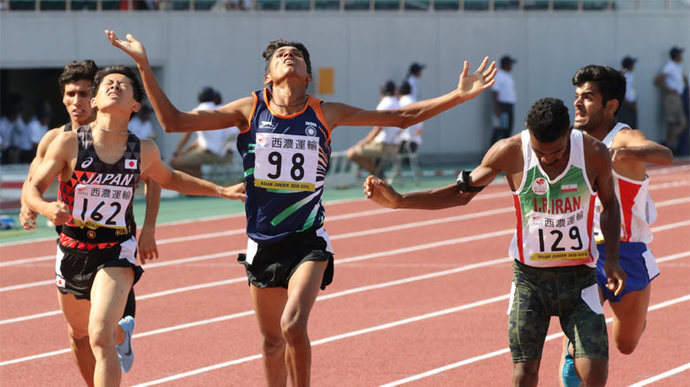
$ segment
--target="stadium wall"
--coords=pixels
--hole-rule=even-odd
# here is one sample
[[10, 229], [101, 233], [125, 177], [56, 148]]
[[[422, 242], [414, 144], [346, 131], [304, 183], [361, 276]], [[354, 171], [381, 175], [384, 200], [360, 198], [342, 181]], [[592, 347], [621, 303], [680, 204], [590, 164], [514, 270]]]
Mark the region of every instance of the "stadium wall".
[[[569, 79], [579, 67], [589, 64], [604, 64], [619, 68], [621, 59], [628, 54], [639, 59], [635, 70], [639, 103], [639, 124], [649, 137], [659, 141], [665, 134], [661, 117], [659, 91], [653, 86], [653, 78], [668, 58], [668, 49], [674, 45], [690, 48], [690, 11], [672, 11], [522, 12], [255, 12], [239, 13], [185, 12], [3, 12], [0, 16], [0, 65], [3, 69], [58, 68], [75, 59], [93, 58], [100, 66], [115, 64], [133, 64], [132, 60], [107, 42], [103, 29], [114, 29], [122, 38], [128, 32], [143, 41], [164, 90], [178, 108], [188, 110], [196, 106], [196, 93], [206, 84], [220, 90], [225, 101], [241, 98], [262, 87], [264, 64], [261, 53], [270, 40], [280, 38], [301, 41], [310, 49], [315, 80], [309, 91], [326, 101], [337, 101], [373, 109], [378, 101], [378, 86], [388, 79], [400, 82], [413, 60], [426, 65], [420, 84], [422, 97], [432, 97], [454, 89], [465, 58], [473, 71], [485, 55], [497, 60], [505, 53], [519, 59], [513, 70], [518, 96], [515, 131], [520, 130], [527, 110], [536, 99], [548, 96], [561, 98], [572, 107], [573, 89]], [[491, 96], [486, 94], [426, 122], [421, 154], [428, 161], [476, 161], [486, 149], [491, 130]], [[334, 150], [344, 150], [364, 136], [371, 128], [341, 127], [334, 131]], [[319, 68], [334, 68], [334, 94], [325, 95], [316, 94]], [[164, 135], [157, 138], [165, 154], [170, 154], [176, 145], [178, 135]], [[683, 69], [688, 73], [690, 62], [687, 51]]]

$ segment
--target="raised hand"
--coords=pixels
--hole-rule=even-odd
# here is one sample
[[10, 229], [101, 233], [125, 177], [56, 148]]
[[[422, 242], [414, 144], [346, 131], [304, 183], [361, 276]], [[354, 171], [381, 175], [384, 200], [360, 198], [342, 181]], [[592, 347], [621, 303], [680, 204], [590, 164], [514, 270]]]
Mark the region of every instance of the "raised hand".
[[494, 78], [497, 72], [495, 61], [493, 60], [487, 69], [489, 58], [486, 56], [476, 71], [472, 74], [468, 76], [469, 64], [466, 60], [464, 63], [463, 70], [460, 76], [458, 84], [458, 89], [467, 100], [472, 99], [486, 89], [492, 86], [494, 82]]
[[127, 34], [126, 37], [127, 40], [122, 40], [118, 38], [114, 31], [110, 30], [105, 30], [106, 36], [112, 45], [120, 49], [126, 53], [131, 57], [138, 63], [142, 62], [147, 61], [146, 51], [142, 43], [135, 39], [131, 34]]
[[400, 194], [396, 192], [393, 188], [384, 181], [370, 174], [365, 180], [363, 184], [363, 190], [366, 197], [371, 200], [384, 207], [391, 208], [396, 208], [398, 202], [401, 198]]

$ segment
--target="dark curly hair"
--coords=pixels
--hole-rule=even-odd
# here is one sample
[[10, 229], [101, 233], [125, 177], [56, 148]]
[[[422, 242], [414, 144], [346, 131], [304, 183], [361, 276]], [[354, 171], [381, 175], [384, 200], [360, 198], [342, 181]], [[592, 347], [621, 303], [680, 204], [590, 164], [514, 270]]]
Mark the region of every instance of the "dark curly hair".
[[527, 114], [526, 124], [530, 132], [539, 142], [550, 143], [565, 135], [570, 127], [570, 121], [568, 109], [565, 105], [562, 100], [555, 98], [542, 98], [534, 103], [530, 108]]
[[75, 83], [82, 80], [93, 82], [96, 74], [98, 72], [98, 68], [96, 64], [93, 60], [87, 59], [82, 61], [74, 61], [64, 67], [64, 68], [58, 79], [61, 95], [64, 95], [65, 85], [69, 83]]

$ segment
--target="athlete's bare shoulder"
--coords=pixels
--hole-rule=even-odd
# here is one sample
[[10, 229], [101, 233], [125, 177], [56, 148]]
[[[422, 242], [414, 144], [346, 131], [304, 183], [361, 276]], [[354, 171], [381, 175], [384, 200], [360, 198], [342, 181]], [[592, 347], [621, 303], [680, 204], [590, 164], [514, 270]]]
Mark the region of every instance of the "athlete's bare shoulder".
[[521, 170], [522, 166], [522, 147], [521, 134], [519, 133], [510, 137], [502, 139], [493, 144], [487, 152], [482, 161], [482, 165], [510, 174], [517, 170]]
[[600, 141], [594, 137], [588, 134], [583, 132], [583, 146], [586, 158], [589, 155], [597, 155], [595, 154], [604, 155], [609, 155], [608, 149], [605, 144]]
[[635, 146], [643, 143], [647, 141], [646, 137], [642, 131], [637, 129], [623, 128], [616, 134], [611, 144], [611, 147], [619, 148], [624, 147], [631, 146]]

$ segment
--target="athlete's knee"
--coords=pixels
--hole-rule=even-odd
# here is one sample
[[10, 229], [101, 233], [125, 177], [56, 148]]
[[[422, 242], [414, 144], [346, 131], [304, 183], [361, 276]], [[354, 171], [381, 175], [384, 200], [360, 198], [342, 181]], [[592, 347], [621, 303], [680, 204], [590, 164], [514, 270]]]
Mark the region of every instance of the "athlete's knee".
[[606, 385], [608, 374], [608, 360], [604, 359], [587, 359], [589, 360], [585, 366], [582, 362], [577, 359], [575, 364], [579, 374], [581, 377], [583, 382], [582, 387], [602, 387]]
[[539, 366], [539, 359], [525, 362], [514, 363], [513, 374], [513, 386], [536, 386], [538, 382]]
[[89, 336], [88, 328], [74, 327], [72, 325], [68, 325], [68, 331], [69, 337], [73, 340], [79, 340], [85, 338]]
[[89, 335], [91, 347], [94, 349], [105, 348], [109, 348], [115, 346], [115, 341], [114, 328], [106, 324], [96, 323], [92, 323], [89, 327]]
[[617, 338], [615, 341], [616, 347], [621, 354], [629, 355], [629, 354], [633, 353], [637, 346], [639, 342], [639, 338]]
[[284, 350], [285, 346], [285, 340], [282, 335], [263, 335], [262, 346], [263, 353], [267, 356], [282, 354]]
[[288, 343], [297, 343], [303, 341], [307, 338], [307, 328], [306, 319], [300, 317], [296, 314], [291, 316], [285, 316], [281, 320], [281, 329], [283, 336]]

